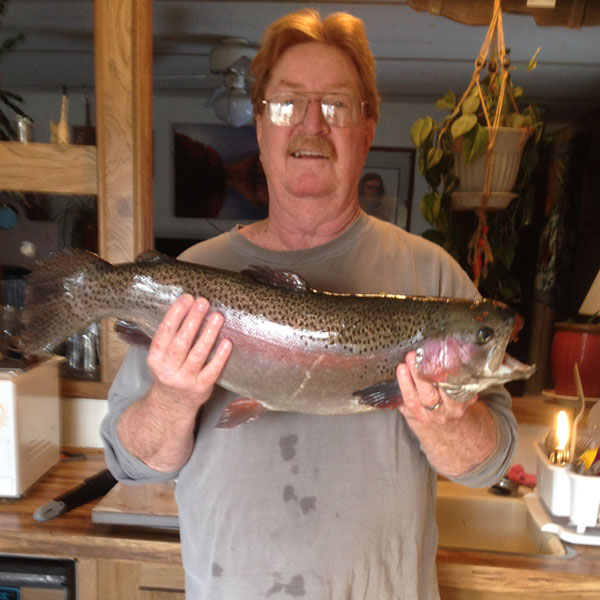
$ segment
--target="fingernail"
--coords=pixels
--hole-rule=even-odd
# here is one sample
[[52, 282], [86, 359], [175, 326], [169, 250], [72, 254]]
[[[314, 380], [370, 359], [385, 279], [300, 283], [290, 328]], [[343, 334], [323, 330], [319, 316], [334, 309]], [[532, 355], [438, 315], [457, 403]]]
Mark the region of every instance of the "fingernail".
[[214, 312], [210, 317], [211, 322], [216, 325], [221, 323], [224, 319], [224, 318], [222, 314], [218, 312]]
[[207, 299], [205, 298], [198, 298], [195, 300], [197, 308], [201, 310], [207, 310], [209, 307], [209, 303]]

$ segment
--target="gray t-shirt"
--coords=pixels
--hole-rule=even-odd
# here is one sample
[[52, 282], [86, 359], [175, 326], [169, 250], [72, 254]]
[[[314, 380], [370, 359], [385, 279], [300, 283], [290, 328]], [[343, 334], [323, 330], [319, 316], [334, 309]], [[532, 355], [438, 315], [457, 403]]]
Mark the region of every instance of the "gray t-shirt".
[[[116, 433], [116, 423], [123, 409], [149, 389], [152, 379], [145, 365], [146, 351], [132, 347], [109, 393], [110, 410], [101, 428], [108, 466], [121, 481], [145, 483], [177, 477], [176, 496], [179, 510], [183, 561], [186, 572], [186, 597], [190, 600], [241, 600], [294, 597], [315, 600], [438, 600], [435, 564], [437, 537], [435, 517], [436, 475], [401, 414], [395, 410], [378, 410], [356, 415], [322, 416], [277, 412], [263, 413], [257, 421], [228, 430], [213, 429], [224, 406], [235, 396], [219, 387], [201, 412], [195, 448], [189, 462], [177, 473], [164, 474], [154, 471], [124, 450]], [[363, 213], [350, 229], [332, 242], [307, 250], [276, 252], [254, 246], [235, 229], [193, 247], [182, 254], [184, 260], [235, 270], [254, 264], [297, 271], [315, 288], [337, 292], [475, 297], [478, 293], [462, 269], [436, 245]], [[508, 469], [516, 441], [516, 425], [510, 407], [510, 397], [502, 387], [481, 394], [498, 424], [497, 450], [481, 465], [456, 481], [473, 486], [487, 486], [498, 480]]]

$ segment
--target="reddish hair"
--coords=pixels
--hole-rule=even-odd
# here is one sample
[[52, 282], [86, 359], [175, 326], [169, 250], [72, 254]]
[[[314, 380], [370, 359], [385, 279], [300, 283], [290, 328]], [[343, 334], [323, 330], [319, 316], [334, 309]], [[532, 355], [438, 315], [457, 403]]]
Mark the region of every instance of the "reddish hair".
[[322, 19], [318, 11], [311, 9], [305, 9], [286, 15], [275, 21], [268, 27], [263, 36], [261, 47], [252, 62], [251, 73], [255, 80], [251, 95], [252, 102], [255, 114], [262, 112], [262, 101], [274, 67], [281, 56], [287, 49], [296, 44], [311, 42], [325, 43], [340, 49], [351, 58], [358, 72], [361, 90], [361, 100], [366, 102], [366, 115], [377, 121], [379, 114], [379, 98], [376, 82], [374, 57], [371, 52], [362, 20], [347, 13], [334, 13]]

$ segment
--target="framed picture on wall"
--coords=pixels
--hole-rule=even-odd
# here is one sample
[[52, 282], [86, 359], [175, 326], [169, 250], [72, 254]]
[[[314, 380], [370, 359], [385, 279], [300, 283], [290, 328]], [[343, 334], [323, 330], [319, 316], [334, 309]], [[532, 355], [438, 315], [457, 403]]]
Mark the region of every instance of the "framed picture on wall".
[[248, 221], [261, 219], [267, 216], [268, 199], [265, 176], [260, 162], [255, 128], [251, 126], [235, 128], [230, 126], [217, 124], [173, 124], [174, 172], [174, 216], [218, 220]]
[[397, 148], [372, 147], [368, 155], [359, 183], [359, 199], [361, 206], [366, 213], [396, 224], [409, 232], [410, 225], [414, 179], [415, 149], [401, 147]]

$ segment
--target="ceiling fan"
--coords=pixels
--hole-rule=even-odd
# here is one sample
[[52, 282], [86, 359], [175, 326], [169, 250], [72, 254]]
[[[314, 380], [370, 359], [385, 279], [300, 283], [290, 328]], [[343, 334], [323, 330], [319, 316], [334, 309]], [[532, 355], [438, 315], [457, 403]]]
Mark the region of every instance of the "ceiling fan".
[[251, 61], [257, 51], [246, 39], [237, 37], [228, 37], [222, 39], [220, 43], [211, 49], [209, 60], [211, 74], [222, 74], [223, 85], [215, 89], [206, 103], [206, 106], [212, 106], [217, 117], [229, 124], [238, 127], [252, 123], [253, 114], [249, 91], [251, 87], [251, 83], [248, 73]]
[[212, 46], [209, 55], [209, 73], [183, 74], [155, 74], [154, 79], [184, 79], [188, 78], [203, 79], [220, 78], [220, 85], [214, 89], [205, 105], [212, 107], [217, 117], [228, 124], [237, 127], [252, 123], [253, 115], [250, 94], [252, 83], [249, 73], [250, 62], [257, 52], [257, 48], [251, 45], [247, 39], [239, 37], [224, 37]]

